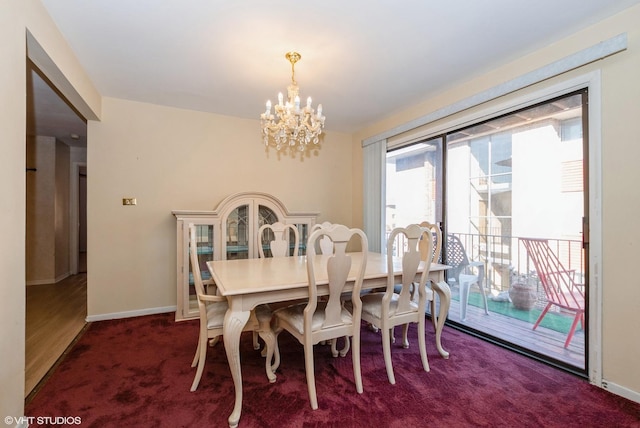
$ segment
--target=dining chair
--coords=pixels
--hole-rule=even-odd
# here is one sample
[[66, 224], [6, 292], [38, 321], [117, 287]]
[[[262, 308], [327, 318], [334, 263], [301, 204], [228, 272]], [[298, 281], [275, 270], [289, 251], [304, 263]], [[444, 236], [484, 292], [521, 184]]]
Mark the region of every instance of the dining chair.
[[[418, 246], [422, 259], [429, 258], [431, 255], [431, 263], [441, 263], [442, 237], [442, 233], [438, 224], [424, 221], [418, 225], [431, 231], [432, 239], [431, 245], [429, 245], [428, 235], [423, 235], [419, 241]], [[437, 318], [435, 294], [433, 292], [433, 297], [430, 301], [430, 307], [431, 319], [434, 330], [437, 328]], [[408, 330], [409, 324], [405, 324], [403, 327], [403, 348], [409, 348], [408, 335]], [[417, 288], [417, 284], [414, 283], [411, 291], [411, 299], [414, 300], [415, 296], [415, 292]], [[395, 292], [400, 292], [401, 286], [396, 285]], [[392, 331], [392, 343], [394, 343], [395, 339]]]
[[[197, 296], [200, 322], [197, 349], [191, 367], [197, 367], [196, 374], [190, 390], [195, 391], [199, 385], [205, 364], [208, 343], [211, 339], [213, 344], [222, 336], [224, 320], [228, 305], [227, 299], [223, 296], [207, 294], [203, 283], [198, 255], [198, 248], [196, 228], [195, 224], [189, 224], [189, 249], [191, 268]], [[248, 321], [242, 331], [257, 331], [267, 345], [268, 355], [265, 365], [267, 376], [270, 382], [275, 382], [276, 378], [274, 374], [271, 359], [275, 352], [275, 336], [271, 328], [265, 329], [265, 323], [270, 324], [272, 314], [268, 307], [264, 308], [260, 306], [253, 310]]]
[[[270, 224], [265, 224], [260, 227], [257, 234], [259, 254], [260, 259], [270, 255], [273, 257], [297, 256], [299, 247], [299, 235], [298, 228], [293, 224], [284, 224], [280, 222]], [[293, 251], [291, 251], [291, 243], [293, 243]]]
[[[412, 224], [404, 228], [395, 228], [389, 236], [387, 243], [387, 264], [388, 268], [387, 285], [385, 291], [370, 293], [362, 296], [362, 320], [372, 324], [381, 330], [384, 359], [389, 382], [395, 385], [395, 379], [391, 357], [391, 333], [395, 326], [413, 323], [418, 323], [418, 340], [421, 359], [424, 371], [430, 371], [427, 357], [425, 335], [425, 314], [426, 302], [433, 299], [433, 293], [431, 289], [426, 287], [433, 254], [433, 242], [431, 230], [416, 224]], [[402, 273], [399, 293], [395, 291], [397, 287], [394, 272], [394, 247], [401, 236], [400, 242], [404, 242], [403, 248], [397, 249], [401, 259]], [[411, 297], [413, 287], [418, 290], [418, 298], [416, 303]], [[423, 251], [419, 250], [422, 241]], [[421, 266], [423, 273], [418, 273]]]
[[[260, 258], [271, 257], [280, 257], [297, 256], [299, 248], [299, 233], [296, 225], [278, 222], [271, 224], [265, 224], [260, 227], [257, 234], [257, 243]], [[272, 306], [268, 304], [262, 304], [256, 308], [261, 315], [262, 324], [262, 330], [270, 329], [269, 335], [275, 335], [270, 326], [272, 317]], [[269, 361], [273, 358], [272, 371], [275, 372], [279, 366], [280, 360], [279, 349], [276, 347], [265, 346], [261, 354]], [[253, 336], [254, 349], [260, 349], [258, 341], [259, 333], [254, 331]], [[293, 250], [291, 250], [291, 244], [293, 244]], [[266, 322], [267, 316], [269, 321]]]
[[[328, 236], [323, 236], [319, 241], [319, 248], [321, 254], [331, 254], [333, 251], [333, 243]], [[333, 224], [329, 222], [323, 222], [314, 225], [311, 229], [311, 234], [316, 230], [324, 228], [330, 228]]]
[[[331, 350], [332, 355], [335, 359], [339, 355], [343, 357], [347, 354], [350, 348], [350, 340], [348, 336], [343, 337], [344, 346], [339, 351], [337, 348], [338, 340], [334, 339], [330, 340]], [[333, 254], [333, 241], [326, 235], [318, 240], [316, 251], [319, 249], [321, 254]], [[316, 224], [312, 227], [311, 232], [319, 229], [332, 227], [332, 223], [326, 221], [321, 223]], [[319, 343], [322, 345], [326, 344], [326, 340]], [[343, 296], [343, 300], [350, 298]]]
[[[327, 228], [319, 228], [310, 234], [307, 249], [307, 267], [309, 294], [308, 302], [279, 309], [274, 312], [276, 323], [276, 347], [278, 334], [283, 330], [287, 331], [299, 341], [304, 348], [306, 377], [311, 408], [315, 410], [318, 406], [315, 383], [313, 346], [321, 342], [347, 336], [352, 338], [352, 360], [356, 390], [359, 394], [363, 392], [360, 364], [360, 332], [361, 310], [360, 292], [366, 267], [368, 242], [365, 233], [359, 229], [350, 229], [343, 225], [334, 224]], [[333, 244], [332, 253], [316, 257], [316, 243], [325, 236], [329, 236]], [[344, 306], [341, 298], [348, 281], [354, 281], [353, 287], [350, 293], [353, 310], [349, 312]], [[354, 262], [352, 255], [346, 252], [347, 244], [352, 240], [359, 241], [361, 249], [361, 258]], [[328, 299], [320, 299], [318, 295], [318, 286], [328, 286]]]

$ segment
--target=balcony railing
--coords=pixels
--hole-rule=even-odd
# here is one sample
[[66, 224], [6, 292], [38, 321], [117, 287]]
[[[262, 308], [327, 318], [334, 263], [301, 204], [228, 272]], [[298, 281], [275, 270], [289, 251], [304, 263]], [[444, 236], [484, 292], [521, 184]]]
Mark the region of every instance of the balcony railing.
[[[522, 283], [534, 286], [538, 295], [538, 306], [544, 307], [546, 298], [535, 268], [518, 236], [502, 235], [489, 235], [454, 233], [463, 244], [469, 260], [485, 262], [485, 286], [494, 296], [508, 291], [513, 283]], [[577, 281], [584, 283], [585, 269], [582, 242], [577, 240], [555, 239], [548, 238], [549, 245], [566, 268], [575, 272]]]
[[[543, 308], [546, 302], [546, 297], [533, 264], [529, 258], [519, 236], [481, 234], [451, 233], [460, 239], [470, 261], [483, 261], [485, 265], [485, 288], [495, 296], [508, 291], [513, 283], [523, 283], [534, 286], [539, 298], [537, 305]], [[575, 272], [577, 282], [584, 283], [585, 274], [582, 242], [578, 240], [558, 239], [549, 238], [548, 241], [551, 248], [558, 255], [564, 267]], [[394, 253], [405, 246], [405, 242], [400, 240], [394, 245]], [[446, 262], [446, 244], [442, 250], [442, 256]]]

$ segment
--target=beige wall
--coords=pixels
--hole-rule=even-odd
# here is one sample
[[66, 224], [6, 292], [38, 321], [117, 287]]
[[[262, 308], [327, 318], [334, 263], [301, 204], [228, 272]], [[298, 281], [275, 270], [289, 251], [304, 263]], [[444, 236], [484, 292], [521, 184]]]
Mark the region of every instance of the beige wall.
[[0, 193], [2, 197], [2, 220], [0, 224], [0, 307], [0, 386], [0, 416], [21, 416], [24, 411], [25, 275], [26, 178], [25, 180], [26, 152], [26, 37], [27, 29], [40, 44], [47, 56], [34, 52], [36, 62], [46, 67], [50, 77], [70, 99], [83, 99], [83, 105], [79, 107], [88, 117], [96, 117], [100, 111], [100, 97], [38, 0], [0, 0], [0, 71], [0, 127], [2, 131], [0, 165]]
[[[175, 221], [171, 210], [213, 210], [227, 195], [247, 191], [268, 192], [281, 200], [290, 211], [320, 212], [319, 220], [351, 224], [352, 218], [351, 136], [345, 134], [327, 133], [321, 148], [309, 157], [279, 157], [272, 149], [267, 153], [261, 142], [259, 120], [248, 120], [107, 98], [104, 98], [102, 122], [90, 122], [88, 128], [88, 312], [90, 317], [176, 305], [175, 273], [176, 265]], [[122, 206], [123, 197], [136, 197], [137, 206]]]
[[27, 167], [36, 169], [36, 171], [29, 171], [26, 175], [26, 199], [27, 203], [26, 212], [26, 280], [28, 284], [53, 282], [55, 278], [55, 232], [54, 223], [55, 215], [54, 211], [55, 207], [55, 160], [56, 146], [54, 137], [28, 137], [27, 142]]
[[[640, 81], [637, 76], [640, 69], [640, 5], [624, 13], [602, 22], [586, 30], [454, 88], [443, 88], [442, 93], [357, 133], [353, 138], [354, 196], [354, 216], [362, 223], [362, 174], [361, 141], [424, 116], [542, 67], [625, 32], [629, 35], [627, 50], [474, 109], [479, 110], [584, 74], [600, 70], [602, 94], [601, 135], [591, 135], [595, 139], [601, 139], [602, 153], [602, 197], [591, 194], [592, 207], [602, 207], [601, 271], [594, 272], [599, 282], [594, 285], [602, 289], [602, 377], [609, 386], [615, 384], [617, 390], [637, 399], [640, 395], [640, 341], [637, 333], [640, 329], [640, 318], [636, 315], [640, 298], [640, 285], [633, 268], [640, 256], [640, 226], [631, 219], [640, 208], [640, 195], [637, 190], [640, 174], [637, 164], [640, 154], [639, 134], [635, 124], [640, 116]], [[466, 111], [432, 124], [433, 127], [471, 113]]]
[[70, 240], [69, 219], [70, 169], [70, 147], [52, 137], [40, 136], [36, 137], [27, 137], [27, 167], [36, 169], [26, 173], [26, 265], [25, 272], [27, 285], [50, 283], [56, 282], [68, 276], [70, 272], [69, 251]]

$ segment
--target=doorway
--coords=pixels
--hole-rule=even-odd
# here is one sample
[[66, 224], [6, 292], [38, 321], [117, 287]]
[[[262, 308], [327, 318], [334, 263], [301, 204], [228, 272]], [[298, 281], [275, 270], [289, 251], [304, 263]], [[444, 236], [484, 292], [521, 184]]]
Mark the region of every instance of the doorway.
[[80, 259], [80, 245], [86, 251], [86, 143], [87, 123], [36, 66], [27, 59], [27, 118], [26, 141], [27, 162], [26, 211], [26, 264], [25, 268], [26, 298], [25, 345], [25, 398], [38, 391], [38, 386], [86, 324], [87, 308], [86, 290], [87, 286], [86, 266]]

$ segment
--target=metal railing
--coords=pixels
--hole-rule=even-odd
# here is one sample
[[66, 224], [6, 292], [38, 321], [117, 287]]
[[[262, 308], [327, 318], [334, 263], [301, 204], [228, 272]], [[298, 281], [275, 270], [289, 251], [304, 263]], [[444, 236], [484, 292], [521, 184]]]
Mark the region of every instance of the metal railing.
[[[470, 261], [485, 261], [485, 287], [494, 295], [508, 291], [513, 283], [527, 284], [534, 287], [538, 296], [538, 306], [544, 306], [546, 299], [544, 291], [540, 283], [537, 272], [524, 247], [520, 242], [521, 237], [508, 235], [489, 235], [454, 233], [462, 242]], [[584, 283], [585, 271], [584, 252], [582, 248], [582, 242], [578, 240], [558, 239], [547, 238], [550, 246], [566, 268], [574, 271], [578, 281]], [[446, 248], [443, 248], [444, 255], [446, 264]]]

